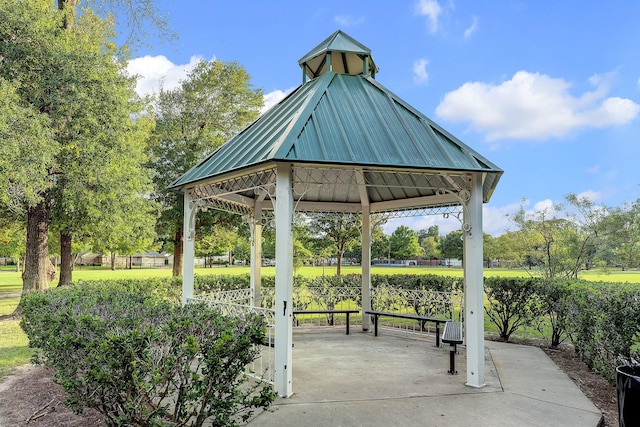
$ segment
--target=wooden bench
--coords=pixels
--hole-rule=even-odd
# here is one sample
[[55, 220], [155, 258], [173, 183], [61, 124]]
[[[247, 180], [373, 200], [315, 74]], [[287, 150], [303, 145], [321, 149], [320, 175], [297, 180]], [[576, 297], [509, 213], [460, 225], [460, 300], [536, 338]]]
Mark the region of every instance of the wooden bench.
[[330, 314], [332, 317], [331, 323], [333, 323], [333, 315], [336, 314], [346, 314], [346, 334], [349, 335], [350, 333], [350, 314], [355, 314], [360, 313], [360, 310], [354, 309], [341, 309], [327, 310], [319, 309], [317, 310], [293, 310], [294, 317], [296, 326], [300, 326], [296, 315], [313, 314]]
[[458, 322], [450, 321], [445, 324], [444, 330], [442, 336], [442, 342], [450, 344], [450, 368], [448, 373], [452, 374], [457, 374], [455, 367], [455, 355], [457, 352], [457, 345], [463, 343], [462, 323]]
[[421, 322], [421, 326], [426, 322], [432, 322], [436, 324], [436, 347], [440, 347], [440, 324], [442, 323], [446, 324], [446, 323], [451, 321], [451, 319], [441, 318], [437, 318], [433, 317], [416, 315], [405, 313], [399, 313], [376, 311], [370, 310], [372, 311], [365, 311], [365, 315], [366, 314], [373, 316], [374, 324], [374, 335], [377, 336], [378, 334], [378, 317], [391, 317], [407, 319], [414, 320]]

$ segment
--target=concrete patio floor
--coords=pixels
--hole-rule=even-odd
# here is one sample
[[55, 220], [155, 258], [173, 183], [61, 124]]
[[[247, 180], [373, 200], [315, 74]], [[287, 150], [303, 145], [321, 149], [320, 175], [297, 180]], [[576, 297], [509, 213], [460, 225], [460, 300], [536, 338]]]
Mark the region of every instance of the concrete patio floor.
[[601, 413], [560, 368], [540, 348], [485, 341], [485, 386], [479, 389], [465, 386], [466, 375], [465, 348], [461, 345], [456, 360], [457, 375], [449, 375], [449, 346], [445, 344], [437, 349], [434, 336], [422, 336], [382, 329], [378, 337], [374, 337], [372, 332], [362, 332], [354, 326], [350, 335], [345, 335], [343, 326], [332, 328], [294, 329], [293, 372], [293, 395], [288, 398], [278, 398], [269, 411], [258, 415], [248, 425], [252, 427], [325, 426], [430, 426], [564, 426], [597, 427], [602, 417]]

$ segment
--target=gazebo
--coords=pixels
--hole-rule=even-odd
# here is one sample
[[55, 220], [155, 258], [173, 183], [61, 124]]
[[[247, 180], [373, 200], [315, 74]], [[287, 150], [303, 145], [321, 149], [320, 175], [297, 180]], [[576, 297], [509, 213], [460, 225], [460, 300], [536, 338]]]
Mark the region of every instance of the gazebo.
[[[377, 82], [375, 76], [378, 69], [368, 48], [341, 31], [337, 31], [299, 60], [303, 83], [284, 99], [172, 184], [170, 188], [184, 193], [184, 237], [183, 303], [193, 296], [195, 216], [201, 210], [218, 209], [245, 215], [251, 228], [251, 285], [255, 302], [260, 299], [261, 253], [263, 211], [273, 210], [276, 234], [275, 297], [275, 332], [276, 338], [274, 384], [280, 396], [287, 397], [293, 393], [292, 366], [293, 223], [295, 211], [362, 214], [362, 312], [371, 309], [370, 276], [371, 254], [370, 215], [444, 214], [458, 217], [464, 232], [464, 318], [467, 353], [466, 384], [475, 388], [484, 386], [484, 329], [483, 310], [482, 203], [489, 200], [503, 172], [498, 167]], [[368, 319], [363, 315], [363, 330], [369, 329]]]

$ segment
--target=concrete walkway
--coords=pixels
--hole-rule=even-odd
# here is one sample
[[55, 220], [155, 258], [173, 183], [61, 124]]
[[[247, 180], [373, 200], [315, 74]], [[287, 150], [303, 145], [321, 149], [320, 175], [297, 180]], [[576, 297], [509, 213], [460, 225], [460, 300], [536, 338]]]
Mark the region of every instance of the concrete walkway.
[[564, 426], [597, 427], [602, 414], [540, 348], [486, 341], [486, 386], [478, 389], [465, 386], [465, 350], [462, 346], [456, 360], [457, 375], [448, 375], [449, 346], [435, 347], [435, 338], [400, 333], [383, 328], [377, 338], [372, 333], [357, 332], [354, 326], [349, 336], [345, 335], [343, 327], [327, 329], [294, 329], [293, 378], [294, 395], [286, 399], [279, 398], [269, 412], [258, 415], [248, 424], [252, 427], [325, 426], [401, 426], [405, 427], [418, 426]]

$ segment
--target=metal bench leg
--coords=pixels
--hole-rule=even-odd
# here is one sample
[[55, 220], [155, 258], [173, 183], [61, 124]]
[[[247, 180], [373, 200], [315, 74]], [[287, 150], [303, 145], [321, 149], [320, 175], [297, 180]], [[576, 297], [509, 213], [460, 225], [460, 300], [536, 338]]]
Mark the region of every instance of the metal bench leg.
[[457, 345], [455, 344], [451, 344], [450, 347], [450, 370], [447, 372], [453, 375], [458, 373], [457, 372], [455, 368], [455, 355], [457, 351]]
[[436, 347], [440, 347], [440, 323], [438, 322], [436, 322]]
[[374, 315], [374, 336], [378, 336], [378, 316], [376, 315]]
[[346, 313], [346, 335], [349, 335], [350, 333], [350, 313]]

